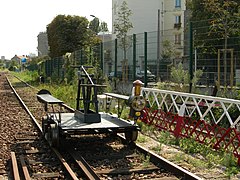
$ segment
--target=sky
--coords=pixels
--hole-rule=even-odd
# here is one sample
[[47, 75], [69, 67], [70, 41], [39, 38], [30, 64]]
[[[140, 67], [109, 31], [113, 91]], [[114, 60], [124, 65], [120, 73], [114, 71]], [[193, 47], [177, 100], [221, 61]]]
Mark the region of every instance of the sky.
[[8, 0], [0, 2], [0, 56], [5, 56], [6, 59], [11, 59], [15, 55], [28, 55], [31, 53], [37, 54], [37, 37], [40, 32], [46, 32], [46, 26], [58, 15], [75, 15], [85, 17], [90, 21], [94, 18], [89, 15], [93, 15], [97, 17], [108, 24], [108, 28], [111, 32], [112, 20], [112, 0]]

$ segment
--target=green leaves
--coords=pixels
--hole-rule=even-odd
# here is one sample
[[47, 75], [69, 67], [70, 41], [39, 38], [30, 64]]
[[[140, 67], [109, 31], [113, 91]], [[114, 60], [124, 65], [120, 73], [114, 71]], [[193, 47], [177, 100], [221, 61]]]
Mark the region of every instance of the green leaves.
[[55, 17], [51, 23], [47, 25], [48, 43], [49, 43], [50, 51], [50, 57], [58, 57], [63, 55], [67, 53], [68, 52], [72, 52], [78, 49], [79, 49], [88, 43], [89, 35], [88, 25], [88, 21], [85, 17], [65, 15], [57, 15], [59, 16]]
[[212, 17], [211, 18], [213, 19], [210, 24], [210, 29], [216, 32], [217, 31], [218, 31], [220, 36], [225, 38], [227, 36], [233, 35], [238, 31], [236, 30], [240, 31], [238, 27], [237, 29], [237, 24], [239, 24], [239, 19], [235, 17], [237, 16], [239, 17], [238, 9], [240, 6], [236, 1], [232, 0], [227, 1], [217, 0], [204, 0], [203, 3], [205, 9], [210, 13]]
[[188, 84], [190, 80], [189, 75], [187, 71], [183, 69], [183, 67], [182, 63], [179, 63], [177, 69], [176, 67], [172, 67], [171, 71], [171, 75], [172, 81], [178, 84]]
[[117, 13], [118, 17], [114, 23], [114, 32], [119, 40], [119, 46], [123, 49], [124, 53], [124, 61], [126, 58], [126, 53], [127, 49], [131, 46], [131, 38], [128, 37], [128, 33], [133, 27], [132, 23], [131, 23], [129, 18], [132, 14], [132, 12], [128, 7], [126, 1], [123, 1], [123, 2], [119, 9]]
[[219, 49], [227, 49], [231, 48], [237, 50], [235, 49], [239, 49], [239, 45], [240, 23], [240, 13], [239, 11], [240, 7], [239, 0], [189, 0], [188, 7], [192, 12], [191, 17], [191, 21], [193, 21], [193, 25], [194, 33], [193, 32], [194, 40], [194, 45], [198, 50], [198, 54], [199, 58], [206, 58], [210, 59], [214, 57], [215, 58], [217, 54]]

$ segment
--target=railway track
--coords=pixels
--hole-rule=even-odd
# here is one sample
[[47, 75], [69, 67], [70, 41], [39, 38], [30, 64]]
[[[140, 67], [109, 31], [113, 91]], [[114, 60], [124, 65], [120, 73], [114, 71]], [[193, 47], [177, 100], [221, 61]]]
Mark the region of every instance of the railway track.
[[[22, 130], [15, 134], [15, 142], [11, 149], [11, 155], [13, 167], [15, 174], [20, 174], [19, 177], [38, 179], [56, 178], [57, 179], [159, 179], [163, 178], [174, 179], [201, 179], [193, 174], [175, 165], [139, 146], [134, 144], [126, 144], [122, 138], [120, 137], [104, 135], [87, 135], [79, 137], [77, 136], [67, 139], [64, 143], [65, 148], [61, 148], [60, 151], [53, 148], [51, 149], [46, 141], [41, 135], [41, 118], [44, 114], [43, 108], [36, 99], [36, 94], [38, 90], [30, 86], [14, 77], [8, 76], [19, 96], [25, 104], [28, 113], [31, 113], [30, 117], [25, 118], [27, 126], [23, 125]], [[65, 105], [67, 111], [71, 111], [73, 110]], [[3, 75], [1, 75], [1, 81], [4, 81]], [[11, 100], [16, 104], [17, 100]], [[17, 168], [17, 164], [20, 165], [21, 168]], [[34, 123], [30, 123], [32, 118]]]

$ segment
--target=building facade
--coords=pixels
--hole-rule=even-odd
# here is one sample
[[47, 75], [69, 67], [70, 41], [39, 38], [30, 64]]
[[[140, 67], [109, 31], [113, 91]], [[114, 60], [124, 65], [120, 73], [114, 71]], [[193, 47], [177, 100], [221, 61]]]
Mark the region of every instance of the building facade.
[[45, 32], [40, 32], [38, 36], [37, 35], [38, 41], [38, 46], [37, 48], [38, 52], [38, 56], [43, 56], [48, 55], [49, 52], [48, 43], [47, 33]]
[[[185, 18], [184, 16], [186, 8], [186, 0], [125, 0], [129, 9], [131, 10], [132, 14], [129, 18], [133, 26], [133, 28], [129, 31], [129, 35], [136, 34], [137, 36], [137, 43], [144, 42], [144, 32], [147, 32], [148, 42], [147, 41], [148, 49], [148, 56], [147, 58], [149, 69], [157, 75], [160, 76], [159, 74], [161, 63], [164, 64], [162, 67], [164, 71], [168, 65], [176, 64], [178, 61], [182, 61], [184, 54], [184, 49], [185, 41], [184, 43]], [[117, 21], [119, 8], [124, 0], [113, 0], [112, 3], [112, 25]], [[144, 67], [144, 45], [137, 47], [138, 54], [137, 57], [137, 67], [138, 65], [141, 71]], [[170, 47], [173, 52], [169, 57], [165, 57], [166, 53]], [[111, 31], [114, 32], [114, 25]], [[128, 62], [129, 66], [131, 66], [131, 62]], [[121, 63], [117, 66], [121, 68]], [[132, 53], [131, 49], [128, 53]]]
[[[161, 31], [177, 28], [184, 28], [183, 20], [184, 16], [184, 12], [186, 9], [185, 0], [147, 0], [149, 1], [143, 0], [125, 0], [127, 2], [128, 8], [132, 11], [132, 15], [130, 17], [130, 21], [131, 21], [133, 25], [133, 29], [128, 33], [130, 34], [134, 34], [132, 33], [138, 34], [138, 33], [158, 31], [159, 29], [159, 24], [160, 26], [160, 30], [163, 30]], [[112, 25], [115, 22], [119, 8], [124, 0], [114, 0], [112, 2], [113, 7], [112, 8]], [[112, 29], [112, 32], [114, 32], [114, 29]], [[159, 13], [160, 11], [160, 15], [159, 17]]]

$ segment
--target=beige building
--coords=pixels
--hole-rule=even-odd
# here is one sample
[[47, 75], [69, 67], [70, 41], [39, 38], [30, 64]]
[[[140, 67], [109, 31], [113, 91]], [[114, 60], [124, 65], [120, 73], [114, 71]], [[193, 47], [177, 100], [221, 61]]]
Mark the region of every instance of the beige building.
[[[148, 33], [148, 47], [150, 51], [148, 54], [148, 64], [154, 68], [160, 59], [164, 48], [163, 43], [168, 40], [175, 51], [174, 57], [172, 57], [172, 61], [177, 62], [175, 61], [181, 60], [184, 55], [184, 45], [186, 45], [184, 41], [184, 37], [185, 23], [184, 25], [185, 18], [184, 16], [186, 8], [186, 0], [125, 0], [127, 2], [128, 8], [132, 11], [132, 15], [130, 17], [130, 21], [132, 22], [133, 26], [132, 30], [131, 30], [128, 35], [137, 34], [137, 38], [141, 36], [137, 41], [143, 43], [143, 35], [144, 31]], [[116, 21], [119, 8], [124, 0], [116, 0], [112, 0], [112, 25]], [[140, 54], [137, 54], [137, 66], [140, 66], [141, 70], [144, 62], [144, 53]], [[138, 46], [138, 52], [144, 52], [143, 47]], [[114, 25], [112, 31], [114, 33]], [[157, 73], [158, 70], [153, 70]], [[129, 54], [131, 57], [131, 52]]]
[[[137, 33], [157, 31], [158, 29], [158, 23], [160, 23], [161, 29], [162, 30], [173, 29], [175, 24], [181, 23], [181, 20], [183, 20], [184, 12], [186, 10], [185, 1], [187, 0], [131, 0], [125, 0], [127, 3], [129, 8], [132, 12], [130, 19], [134, 27], [130, 33]], [[117, 16], [117, 12], [119, 8], [124, 0], [113, 0], [112, 3], [113, 7], [112, 15], [113, 25]], [[159, 10], [161, 15], [159, 17], [158, 14]]]
[[[146, 32], [150, 32], [159, 31], [160, 33], [160, 38], [163, 37], [163, 39], [168, 39], [173, 42], [178, 46], [182, 44], [184, 36], [184, 13], [186, 9], [186, 0], [146, 0], [125, 0], [127, 3], [129, 8], [132, 12], [130, 19], [133, 25], [133, 29], [129, 33], [129, 35], [133, 34], [137, 34]], [[113, 24], [115, 22], [119, 8], [124, 0], [113, 0], [112, 3], [113, 7], [112, 16]], [[111, 31], [114, 32], [114, 27]]]

